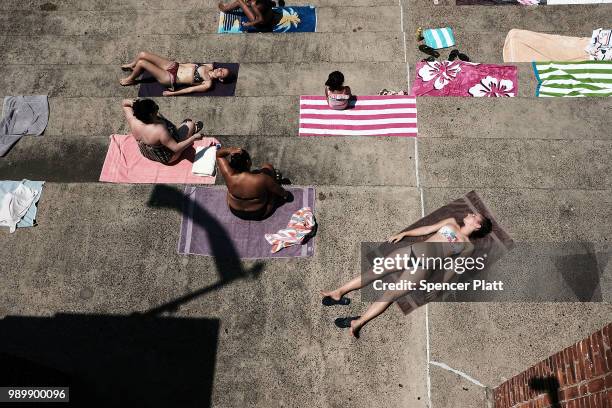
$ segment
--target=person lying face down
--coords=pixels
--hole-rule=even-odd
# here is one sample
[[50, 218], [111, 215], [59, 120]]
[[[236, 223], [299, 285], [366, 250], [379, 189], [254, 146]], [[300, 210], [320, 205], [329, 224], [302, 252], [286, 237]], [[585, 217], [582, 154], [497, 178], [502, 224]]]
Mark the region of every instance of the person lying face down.
[[217, 167], [224, 178], [228, 189], [227, 200], [230, 211], [239, 218], [246, 220], [263, 220], [272, 214], [276, 208], [286, 202], [291, 200], [291, 193], [285, 190], [279, 183], [280, 175], [270, 163], [264, 164], [260, 170], [251, 170], [252, 163], [249, 153], [240, 148], [233, 147], [229, 148], [222, 148], [217, 151]]
[[[215, 80], [224, 83], [230, 82], [234, 79], [230, 71], [226, 68], [219, 68], [213, 69], [213, 64], [179, 63], [159, 56], [151, 53], [142, 51], [138, 53], [135, 59], [131, 62], [121, 66], [122, 70], [131, 71], [129, 76], [120, 80], [121, 86], [128, 86], [137, 84], [137, 78], [145, 71], [149, 72], [159, 83], [170, 89], [163, 92], [163, 96], [170, 96], [187, 94], [197, 92], [205, 92], [211, 88]], [[181, 88], [175, 90], [179, 85]]]
[[[158, 105], [152, 100], [148, 99], [129, 100], [125, 99], [122, 103], [122, 107], [133, 137], [137, 140], [141, 154], [148, 159], [165, 164], [170, 164], [178, 160], [185, 149], [192, 145], [194, 141], [201, 139], [203, 136], [199, 133], [202, 128], [202, 122], [194, 123], [191, 119], [187, 119], [182, 123], [180, 131], [177, 127], [160, 114]], [[181, 130], [186, 132], [183, 141], [180, 135]]]
[[[406, 237], [417, 237], [432, 234], [427, 240], [397, 249], [389, 254], [384, 258], [425, 257], [468, 257], [473, 251], [474, 247], [470, 240], [485, 236], [492, 231], [492, 223], [488, 218], [476, 213], [469, 213], [464, 216], [461, 226], [454, 218], [447, 218], [435, 224], [416, 228], [391, 236], [388, 241], [395, 243], [400, 241]], [[390, 306], [392, 302], [409, 293], [409, 290], [385, 291], [383, 299], [372, 303], [362, 316], [339, 318], [334, 321], [338, 327], [350, 329], [350, 334], [359, 338], [359, 331], [366, 323], [383, 313]], [[323, 298], [322, 302], [325, 306], [350, 304], [350, 299], [342, 297], [348, 293], [362, 288], [386, 275], [402, 271], [402, 269], [388, 269], [381, 273], [375, 273], [371, 267], [370, 270], [332, 291], [321, 291]], [[431, 276], [431, 270], [415, 267], [414, 271], [410, 271], [410, 281], [418, 282]], [[443, 279], [444, 283], [448, 283], [456, 272], [452, 270], [446, 270]], [[438, 293], [428, 293], [425, 298], [430, 301], [436, 297]], [[440, 243], [434, 246], [430, 243]]]
[[351, 96], [351, 91], [350, 87], [344, 85], [344, 76], [340, 71], [331, 72], [325, 84], [325, 94], [330, 108], [336, 110], [342, 110], [348, 107]]
[[242, 24], [245, 27], [253, 27], [262, 32], [272, 32], [275, 25], [281, 16], [274, 12], [273, 8], [274, 4], [271, 0], [235, 0], [225, 4], [221, 2], [217, 5], [221, 11], [226, 13], [235, 10], [242, 10], [249, 21]]

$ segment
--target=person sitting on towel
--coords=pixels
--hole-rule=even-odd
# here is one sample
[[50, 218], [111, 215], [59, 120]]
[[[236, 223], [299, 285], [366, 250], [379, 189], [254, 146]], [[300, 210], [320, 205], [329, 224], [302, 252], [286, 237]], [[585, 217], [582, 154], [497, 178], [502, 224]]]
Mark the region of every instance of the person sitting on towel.
[[351, 96], [351, 91], [350, 87], [344, 85], [344, 76], [340, 71], [331, 72], [325, 84], [325, 94], [330, 108], [336, 110], [342, 110], [348, 107]]
[[[123, 86], [135, 85], [139, 76], [145, 71], [149, 72], [159, 83], [170, 89], [163, 92], [163, 96], [171, 96], [187, 94], [197, 92], [207, 92], [213, 85], [213, 81], [217, 80], [223, 83], [226, 83], [232, 80], [231, 72], [226, 68], [213, 68], [213, 64], [181, 63], [164, 58], [154, 54], [142, 51], [138, 53], [137, 57], [131, 62], [121, 66], [122, 70], [131, 71], [129, 76], [120, 80], [120, 84]], [[182, 88], [176, 89], [178, 85]]]
[[151, 99], [126, 100], [122, 104], [124, 113], [130, 127], [131, 133], [138, 143], [141, 154], [148, 159], [165, 164], [170, 164], [178, 160], [185, 149], [191, 146], [196, 140], [200, 140], [204, 136], [199, 133], [203, 126], [202, 122], [194, 123], [190, 118], [184, 121], [179, 129], [160, 114], [158, 105]]
[[270, 163], [264, 164], [260, 170], [251, 170], [252, 161], [248, 152], [240, 148], [220, 148], [217, 152], [217, 166], [224, 178], [228, 189], [227, 202], [230, 210], [236, 217], [246, 220], [263, 220], [272, 214], [278, 206], [291, 200], [291, 193], [285, 190], [280, 184], [281, 175]]
[[280, 21], [281, 15], [277, 13], [273, 10], [274, 3], [270, 0], [234, 0], [226, 4], [221, 1], [218, 5], [219, 9], [225, 13], [235, 10], [242, 10], [242, 11], [249, 21], [241, 24], [245, 27], [252, 27], [262, 32], [272, 32], [276, 24]]

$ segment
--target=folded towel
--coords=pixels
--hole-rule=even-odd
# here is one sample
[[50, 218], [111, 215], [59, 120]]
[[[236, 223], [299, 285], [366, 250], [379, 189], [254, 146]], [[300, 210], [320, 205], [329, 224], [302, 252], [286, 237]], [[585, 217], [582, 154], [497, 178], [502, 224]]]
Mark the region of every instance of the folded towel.
[[195, 159], [193, 163], [192, 169], [192, 173], [196, 175], [203, 176], [214, 176], [215, 172], [216, 158], [216, 153], [217, 149], [216, 146], [197, 146], [196, 149]]
[[312, 210], [310, 207], [304, 207], [292, 214], [286, 229], [282, 229], [274, 234], [265, 234], [265, 238], [272, 246], [271, 253], [275, 253], [284, 248], [295, 245], [302, 244], [304, 240], [310, 236], [316, 224]]
[[448, 48], [455, 45], [455, 40], [453, 32], [451, 28], [446, 27], [444, 28], [432, 29], [428, 29], [424, 30], [423, 34], [424, 40], [426, 45], [434, 49]]
[[49, 116], [48, 97], [45, 95], [35, 95], [33, 96], [5, 96], [4, 101], [2, 115], [0, 122], [0, 156], [4, 156], [19, 139], [25, 135], [41, 135], [44, 131], [47, 125]]

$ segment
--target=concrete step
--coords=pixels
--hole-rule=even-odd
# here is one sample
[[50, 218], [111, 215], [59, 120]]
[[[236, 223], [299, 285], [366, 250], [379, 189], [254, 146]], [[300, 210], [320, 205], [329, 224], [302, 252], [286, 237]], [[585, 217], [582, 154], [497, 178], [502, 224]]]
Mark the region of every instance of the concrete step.
[[[414, 140], [410, 138], [324, 137], [297, 137], [293, 138], [260, 136], [241, 137], [231, 136], [219, 138], [223, 145], [243, 147], [252, 155], [255, 167], [269, 161], [295, 184], [310, 185], [380, 186], [416, 186]], [[0, 179], [40, 179], [55, 182], [94, 182], [98, 180], [108, 147], [108, 136], [56, 136], [24, 137], [0, 162]], [[219, 176], [216, 183], [223, 184], [223, 178]]]
[[457, 42], [460, 46], [463, 41], [462, 34], [466, 33], [499, 32], [506, 33], [511, 29], [516, 28], [563, 35], [574, 35], [584, 37], [590, 37], [593, 29], [608, 25], [612, 16], [612, 4], [589, 4], [554, 6], [526, 7], [514, 6], [435, 6], [431, 0], [428, 5], [404, 8], [404, 19], [405, 23], [424, 28], [449, 27], [453, 28]]
[[[163, 0], [108, 0], [103, 2], [94, 0], [26, 0], [18, 2], [11, 0], [0, 0], [0, 10], [22, 10], [56, 12], [67, 11], [105, 11], [122, 10], [126, 11], [141, 10], [203, 10], [217, 8], [218, 0], [178, 0], [171, 2]], [[319, 7], [340, 7], [363, 6], [395, 6], [399, 3], [395, 0], [293, 0], [286, 5], [313, 5]]]
[[421, 185], [427, 187], [502, 188], [547, 188], [593, 190], [612, 189], [612, 140], [581, 140], [521, 139], [421, 138], [418, 143], [419, 157], [419, 172]]
[[[340, 70], [344, 73], [346, 82], [355, 94], [377, 94], [382, 88], [395, 89], [406, 89], [406, 64], [397, 62], [375, 63], [371, 62], [345, 63], [312, 62], [295, 64], [287, 63], [257, 64], [244, 63], [240, 65], [239, 77], [236, 87], [236, 96], [296, 96], [308, 94], [322, 94], [328, 74], [335, 70]], [[39, 94], [46, 94], [52, 97], [115, 97], [134, 98], [138, 92], [138, 87], [123, 87], [119, 85], [119, 79], [127, 75], [116, 65], [29, 65], [5, 65], [2, 70], [3, 74], [0, 78], [0, 95]]]
[[612, 134], [602, 127], [602, 118], [610, 117], [612, 113], [612, 105], [607, 99], [591, 98], [535, 98], [528, 100], [521, 98], [492, 99], [488, 98], [418, 98], [419, 139], [439, 137], [462, 139], [470, 138], [481, 139], [492, 138], [497, 139], [520, 140], [534, 139], [539, 140], [574, 140], [580, 141], [596, 139], [612, 140]]
[[[474, 189], [493, 213], [498, 221], [517, 242], [598, 242], [602, 243], [607, 241], [612, 224], [612, 189], [606, 188], [599, 189], [575, 188], [570, 186], [553, 188], [521, 188], [509, 187], [505, 185], [497, 185], [492, 187], [468, 186], [457, 186], [446, 188], [423, 188], [424, 205], [426, 214], [462, 196], [469, 191]], [[568, 230], [573, 232], [568, 237]]]
[[[356, 302], [342, 312], [321, 307], [319, 291], [336, 286], [359, 273], [359, 249], [361, 240], [382, 239], [402, 226], [405, 220], [418, 218], [419, 196], [417, 189], [379, 187], [358, 189], [339, 186], [317, 186], [316, 216], [319, 223], [315, 256], [307, 259], [277, 259], [269, 261], [245, 261], [178, 255], [176, 249], [180, 229], [182, 188], [93, 184], [61, 184], [47, 183], [39, 206], [38, 227], [0, 234], [0, 255], [4, 261], [1, 270], [7, 285], [0, 286], [0, 309], [3, 315], [47, 316], [62, 312], [129, 315], [135, 312], [145, 312], [186, 296], [193, 297], [164, 317], [214, 317], [222, 322], [216, 351], [214, 380], [213, 406], [237, 407], [248, 401], [249, 406], [263, 408], [275, 401], [291, 403], [288, 399], [298, 398], [316, 406], [338, 406], [349, 399], [361, 406], [398, 406], [425, 407], [426, 390], [425, 329], [422, 310], [406, 318], [395, 309], [372, 325], [357, 345], [347, 332], [334, 328], [333, 321], [341, 313], [359, 313], [366, 306]], [[363, 385], [364, 379], [376, 377], [376, 393]], [[348, 369], [352, 375], [327, 375], [319, 378], [314, 373], [337, 372]], [[299, 370], [286, 369], [287, 357], [300, 366]], [[391, 341], [411, 332], [403, 342]], [[258, 375], [256, 367], [265, 370], [265, 375]], [[197, 222], [207, 222], [204, 216]], [[14, 256], [17, 252], [28, 256]]]
[[[216, 7], [203, 9], [201, 6], [193, 9], [156, 10], [80, 11], [70, 11], [66, 10], [53, 12], [23, 10], [0, 11], [0, 33], [13, 36], [48, 35], [67, 36], [90, 35], [125, 35], [131, 37], [138, 35], [212, 34], [217, 32], [219, 17], [219, 11]], [[360, 7], [320, 7], [317, 12], [317, 32], [372, 32], [383, 31], [396, 32], [401, 30], [398, 6]]]
[[258, 41], [245, 41], [246, 37], [239, 35], [221, 35], [213, 34], [191, 35], [153, 35], [123, 36], [106, 35], [92, 36], [33, 36], [21, 37], [4, 36], [0, 37], [0, 60], [5, 64], [121, 64], [134, 58], [139, 51], [146, 50], [172, 59], [202, 61], [218, 61], [248, 63], [265, 63], [348, 62], [404, 62], [403, 36], [401, 32], [393, 33], [357, 33], [298, 33], [286, 35], [270, 34], [259, 34], [255, 37], [249, 37]]

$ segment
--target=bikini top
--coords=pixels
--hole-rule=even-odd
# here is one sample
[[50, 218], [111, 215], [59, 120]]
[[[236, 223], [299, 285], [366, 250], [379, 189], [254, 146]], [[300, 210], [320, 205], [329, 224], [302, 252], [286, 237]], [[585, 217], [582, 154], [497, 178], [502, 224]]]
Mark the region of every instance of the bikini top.
[[196, 83], [200, 83], [204, 82], [204, 77], [203, 79], [199, 72], [199, 68], [206, 64], [197, 64], [197, 63], [193, 65], [195, 65], [193, 77], [193, 82]]
[[456, 232], [447, 226], [444, 226], [438, 230], [438, 233], [446, 238], [453, 254], [458, 254], [463, 251], [464, 247], [464, 243], [459, 241]]

